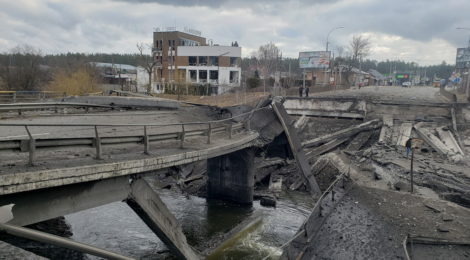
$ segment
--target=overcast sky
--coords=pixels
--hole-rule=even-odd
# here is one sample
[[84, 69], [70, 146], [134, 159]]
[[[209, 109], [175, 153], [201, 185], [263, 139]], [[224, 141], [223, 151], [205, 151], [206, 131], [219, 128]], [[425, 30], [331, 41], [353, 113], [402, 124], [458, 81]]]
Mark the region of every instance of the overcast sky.
[[299, 0], [295, 1], [283, 0], [194, 0], [83, 0], [77, 1], [23, 0], [0, 0], [0, 19], [2, 23], [0, 31], [0, 52], [5, 52], [18, 44], [28, 44], [41, 49], [43, 53], [79, 52], [130, 53], [136, 52], [136, 42], [152, 42], [152, 31], [156, 28], [175, 26], [180, 28], [189, 27], [202, 31], [204, 37], [222, 45], [227, 45], [236, 40], [243, 47], [242, 56], [248, 56], [261, 45], [271, 41], [280, 47], [284, 56], [298, 57], [298, 51], [315, 50], [325, 50], [326, 36], [332, 28], [342, 26], [346, 27], [330, 34], [330, 49], [336, 51], [339, 46], [347, 47], [352, 36], [360, 34], [370, 38], [373, 47], [369, 58], [380, 60], [391, 59], [398, 59], [417, 62], [421, 64], [434, 64], [442, 62], [455, 63], [456, 48], [466, 46], [470, 31], [457, 30], [456, 27], [470, 27], [470, 0]]

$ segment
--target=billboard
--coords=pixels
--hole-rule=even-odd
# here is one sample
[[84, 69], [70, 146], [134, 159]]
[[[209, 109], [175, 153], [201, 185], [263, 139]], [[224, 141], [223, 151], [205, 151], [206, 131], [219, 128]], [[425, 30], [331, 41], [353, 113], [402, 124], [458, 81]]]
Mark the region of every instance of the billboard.
[[456, 68], [462, 69], [465, 68], [470, 68], [470, 48], [459, 48], [457, 49], [456, 62]]
[[330, 52], [324, 51], [312, 51], [310, 52], [299, 52], [299, 67], [303, 69], [310, 68], [317, 68], [324, 69], [329, 67], [329, 62]]
[[410, 78], [410, 75], [407, 73], [397, 73], [396, 75], [396, 79], [401, 80], [406, 80]]

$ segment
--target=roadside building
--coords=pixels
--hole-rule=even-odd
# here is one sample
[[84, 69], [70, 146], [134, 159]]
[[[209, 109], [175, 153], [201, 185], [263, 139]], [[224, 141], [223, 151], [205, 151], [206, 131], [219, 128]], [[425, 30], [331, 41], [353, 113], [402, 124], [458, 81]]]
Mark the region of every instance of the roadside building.
[[168, 28], [168, 30], [154, 32], [154, 43], [153, 54], [157, 62], [152, 84], [154, 92], [161, 93], [165, 91], [165, 88], [171, 88], [175, 85], [182, 84], [190, 84], [196, 86], [205, 86], [210, 85], [213, 90], [212, 93], [223, 93], [234, 87], [240, 86], [241, 72], [241, 48], [236, 43], [231, 46], [222, 46], [214, 44], [207, 44], [205, 38], [200, 36], [200, 32], [189, 30], [185, 32], [178, 31], [174, 28]]
[[374, 84], [374, 77], [370, 73], [360, 70], [356, 68], [342, 65], [336, 66], [332, 69], [317, 69], [310, 71], [306, 71], [306, 84], [311, 83], [312, 86], [342, 86], [340, 87], [349, 86], [366, 86]]
[[387, 81], [387, 78], [382, 74], [376, 70], [372, 69], [371, 68], [368, 72], [371, 76], [371, 85], [382, 86], [386, 85]]
[[145, 92], [146, 88], [146, 85], [148, 85], [148, 75], [144, 68], [130, 65], [126, 64], [104, 63], [98, 62], [90, 62], [89, 64], [97, 69], [100, 77], [99, 82], [99, 88], [104, 91], [116, 90], [138, 92]]

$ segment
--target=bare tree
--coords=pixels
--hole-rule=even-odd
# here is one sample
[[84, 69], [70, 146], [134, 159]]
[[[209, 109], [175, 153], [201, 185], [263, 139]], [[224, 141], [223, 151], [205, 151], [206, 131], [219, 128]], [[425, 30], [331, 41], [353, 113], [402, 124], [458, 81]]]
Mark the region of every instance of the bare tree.
[[370, 54], [370, 50], [371, 44], [369, 38], [366, 38], [361, 35], [354, 35], [350, 43], [350, 45], [351, 59], [354, 65], [356, 65], [362, 61], [362, 59], [366, 57]]
[[[143, 67], [147, 72], [149, 77], [149, 83], [147, 87], [147, 93], [151, 94], [150, 93], [152, 89], [152, 77], [153, 71], [155, 67], [157, 64], [157, 62], [152, 52], [152, 45], [148, 44], [141, 43], [137, 43], [136, 45], [139, 52], [139, 65]], [[145, 54], [145, 50], [150, 50], [150, 51], [152, 55], [149, 55]]]
[[4, 84], [8, 90], [36, 90], [41, 88], [45, 81], [47, 81], [47, 70], [41, 68], [42, 55], [40, 50], [28, 45], [19, 45], [9, 51], [7, 64], [0, 69], [0, 77], [4, 79]]
[[279, 48], [274, 44], [275, 43], [270, 42], [266, 44], [261, 46], [260, 46], [257, 53], [257, 57], [260, 69], [263, 76], [264, 86], [266, 92], [266, 81], [278, 68], [280, 59], [282, 54]]

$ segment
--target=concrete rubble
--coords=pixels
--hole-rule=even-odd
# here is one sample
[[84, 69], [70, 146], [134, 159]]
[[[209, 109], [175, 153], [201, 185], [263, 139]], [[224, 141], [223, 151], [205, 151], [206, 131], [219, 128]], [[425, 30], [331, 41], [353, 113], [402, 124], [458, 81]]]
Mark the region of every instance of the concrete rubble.
[[[454, 122], [459, 115], [446, 118], [446, 104], [440, 104], [427, 115], [422, 112], [433, 105], [425, 103], [416, 105], [419, 114], [413, 114], [409, 102], [388, 100], [385, 104], [376, 99], [368, 100], [364, 98], [327, 96], [323, 101], [320, 97], [309, 99], [289, 98], [282, 106], [283, 99], [265, 99], [258, 103], [256, 112], [248, 116], [250, 126], [259, 136], [255, 142], [254, 163], [255, 167], [253, 196], [264, 206], [275, 207], [277, 200], [283, 191], [296, 191], [309, 193], [317, 203], [310, 216], [290, 243], [284, 249], [283, 259], [349, 259], [353, 255], [360, 259], [370, 259], [391, 258], [406, 259], [403, 242], [406, 237], [423, 237], [433, 240], [457, 241], [462, 243], [464, 253], [470, 252], [466, 246], [470, 245], [470, 188], [469, 131], [464, 129], [458, 132]], [[157, 187], [174, 190], [202, 197], [207, 197], [207, 161], [199, 161], [155, 171]], [[250, 111], [251, 107], [240, 106], [220, 109], [220, 117], [234, 116]], [[411, 157], [405, 153], [405, 143], [409, 138], [413, 138], [414, 155], [413, 170], [411, 170]], [[339, 184], [337, 176], [344, 176], [346, 183]], [[399, 118], [400, 112], [407, 110], [406, 117]]]

